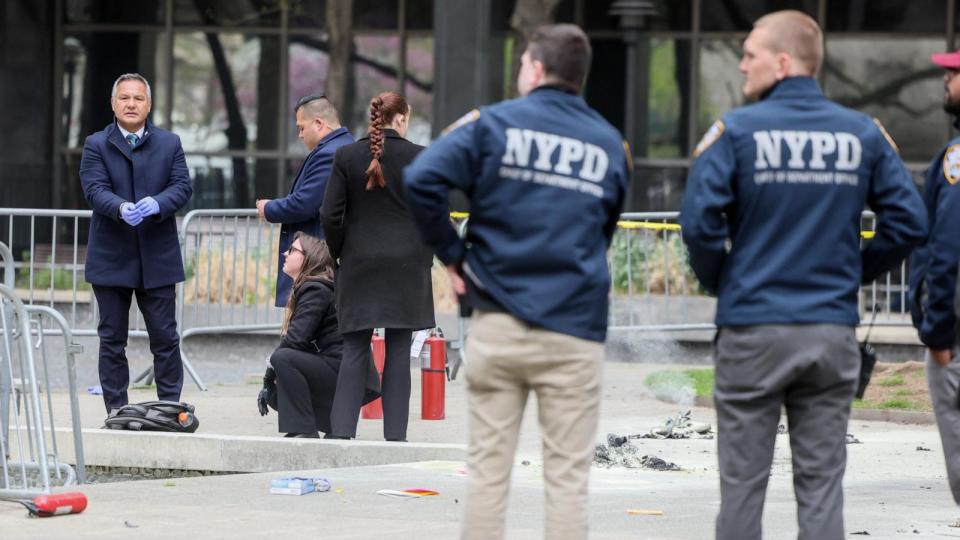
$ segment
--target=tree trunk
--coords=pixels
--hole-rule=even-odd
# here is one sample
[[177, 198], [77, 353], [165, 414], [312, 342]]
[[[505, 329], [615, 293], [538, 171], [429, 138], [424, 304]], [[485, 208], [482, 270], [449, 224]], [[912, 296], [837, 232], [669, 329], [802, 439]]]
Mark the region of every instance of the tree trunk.
[[526, 47], [528, 36], [539, 26], [555, 23], [554, 13], [561, 0], [517, 0], [510, 21], [510, 25], [515, 35], [513, 51], [509, 72], [511, 76], [509, 83], [509, 97], [517, 95], [516, 80], [520, 65], [520, 59]]
[[326, 5], [325, 22], [329, 46], [329, 59], [327, 80], [325, 92], [339, 113], [342, 122], [347, 125], [351, 117], [353, 102], [353, 89], [354, 83], [352, 66], [350, 61], [353, 51], [352, 11], [353, 7], [353, 0], [327, 0]]

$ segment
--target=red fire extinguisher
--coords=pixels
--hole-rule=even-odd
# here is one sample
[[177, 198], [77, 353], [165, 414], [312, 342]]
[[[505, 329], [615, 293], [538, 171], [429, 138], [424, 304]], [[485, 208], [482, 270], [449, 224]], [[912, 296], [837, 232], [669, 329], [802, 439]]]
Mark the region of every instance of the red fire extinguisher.
[[[382, 382], [385, 360], [385, 338], [374, 331], [371, 340], [372, 351], [375, 367], [378, 374], [378, 379]], [[361, 408], [361, 419], [383, 419], [382, 399], [378, 398]]]
[[87, 505], [87, 498], [83, 493], [77, 492], [69, 492], [47, 495], [41, 495], [36, 497], [30, 502], [23, 503], [27, 508], [31, 515], [38, 517], [50, 517], [59, 515], [74, 514], [80, 513], [84, 511]]
[[445, 418], [445, 369], [446, 365], [445, 352], [445, 339], [435, 331], [425, 341], [424, 345], [428, 347], [429, 355], [421, 357], [421, 418], [425, 420], [441, 420]]

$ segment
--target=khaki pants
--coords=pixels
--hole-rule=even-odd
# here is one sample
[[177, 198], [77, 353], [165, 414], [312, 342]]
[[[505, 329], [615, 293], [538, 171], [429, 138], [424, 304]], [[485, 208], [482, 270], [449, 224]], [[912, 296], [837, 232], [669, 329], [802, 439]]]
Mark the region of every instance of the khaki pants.
[[537, 396], [539, 421], [542, 434], [546, 509], [545, 539], [586, 539], [588, 534], [588, 483], [599, 413], [603, 351], [603, 344], [532, 327], [505, 313], [477, 312], [472, 319], [467, 347], [466, 377], [469, 409], [468, 488], [461, 539], [496, 540], [504, 537], [504, 523], [512, 469], [521, 421], [529, 392], [533, 390]]

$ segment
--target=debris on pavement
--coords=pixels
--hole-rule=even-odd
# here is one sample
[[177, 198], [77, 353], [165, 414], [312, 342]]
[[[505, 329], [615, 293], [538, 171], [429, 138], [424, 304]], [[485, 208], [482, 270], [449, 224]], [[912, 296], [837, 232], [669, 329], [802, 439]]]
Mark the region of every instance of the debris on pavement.
[[852, 434], [847, 432], [846, 437], [846, 444], [864, 444], [859, 439]]
[[777, 430], [777, 434], [779, 435], [788, 434], [789, 432], [787, 426], [783, 424], [778, 424]]
[[[634, 468], [643, 468], [660, 471], [680, 471], [680, 467], [674, 463], [666, 461], [656, 456], [640, 454], [640, 449], [628, 440], [618, 446], [601, 444], [596, 445], [595, 449], [594, 464], [598, 466], [609, 468], [615, 467]], [[607, 438], [618, 437], [612, 433]]]
[[661, 516], [665, 513], [661, 510], [651, 509], [632, 508], [626, 510], [628, 515], [640, 515]]
[[923, 451], [930, 452], [931, 450], [932, 449], [922, 446], [917, 446], [916, 449], [916, 451]]
[[439, 492], [433, 490], [421, 488], [412, 488], [403, 490], [384, 489], [377, 491], [377, 494], [396, 497], [407, 498], [414, 498], [435, 496], [439, 496]]
[[859, 531], [850, 533], [852, 535], [858, 535], [869, 536], [870, 534], [868, 531], [864, 530], [863, 531]]
[[[650, 432], [639, 436], [639, 438], [656, 439], [714, 439], [711, 423], [696, 422], [691, 419], [691, 411], [687, 410], [678, 414], [674, 417], [667, 419], [665, 423], [650, 430]], [[638, 438], [634, 436], [628, 436], [628, 438]]]

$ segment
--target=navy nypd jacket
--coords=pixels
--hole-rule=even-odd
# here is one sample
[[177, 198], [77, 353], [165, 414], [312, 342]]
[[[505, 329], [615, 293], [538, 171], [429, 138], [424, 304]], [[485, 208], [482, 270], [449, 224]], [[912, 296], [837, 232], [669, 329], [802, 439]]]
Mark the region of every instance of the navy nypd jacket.
[[[950, 141], [937, 155], [925, 173], [925, 185], [924, 202], [930, 218], [930, 233], [925, 244], [914, 252], [911, 262], [910, 289], [911, 314], [921, 340], [926, 345], [934, 350], [950, 349], [956, 340], [954, 304], [960, 255], [960, 187], [955, 185], [960, 179], [960, 136]], [[955, 124], [960, 128], [960, 120]]]
[[[424, 151], [404, 170], [404, 181], [410, 205], [424, 239], [446, 265], [463, 261], [466, 274], [509, 313], [533, 326], [598, 342], [606, 338], [610, 281], [606, 253], [623, 204], [629, 176], [628, 158], [620, 134], [580, 97], [555, 88], [541, 87], [522, 98], [503, 102], [470, 113]], [[448, 217], [448, 193], [451, 188], [461, 189], [470, 200], [470, 219], [465, 241], [453, 230]]]
[[[710, 129], [698, 147], [683, 199], [680, 221], [692, 268], [705, 289], [718, 295], [716, 322], [718, 326], [824, 323], [858, 325], [857, 288], [897, 265], [926, 234], [926, 213], [918, 193], [890, 138], [876, 120], [827, 100], [812, 77], [792, 77], [777, 83], [760, 102], [731, 111]], [[877, 215], [876, 233], [863, 250], [860, 246], [861, 212], [867, 204]]]

